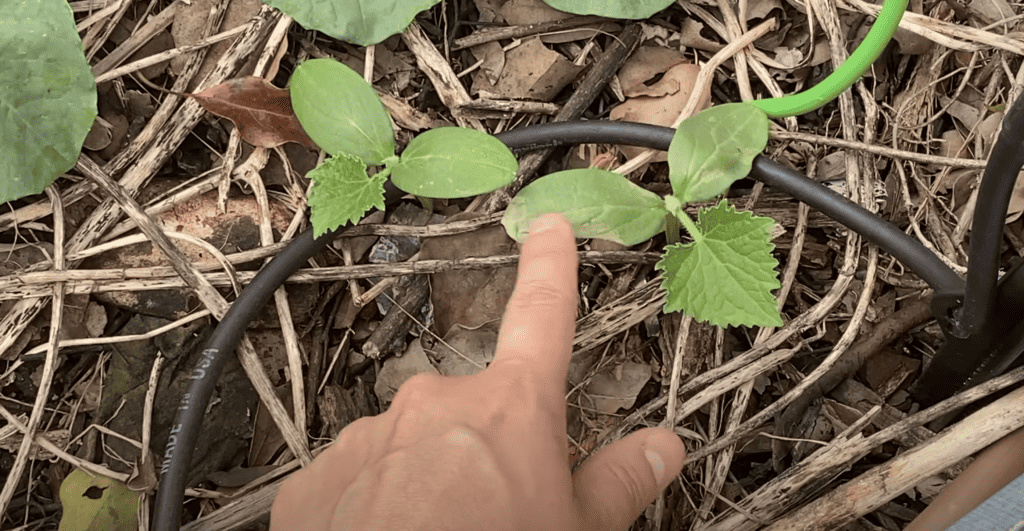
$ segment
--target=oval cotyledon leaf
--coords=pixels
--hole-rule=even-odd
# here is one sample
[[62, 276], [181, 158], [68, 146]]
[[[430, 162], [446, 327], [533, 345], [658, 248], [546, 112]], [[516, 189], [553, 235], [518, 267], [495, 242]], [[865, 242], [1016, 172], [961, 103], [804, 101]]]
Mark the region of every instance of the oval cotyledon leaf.
[[599, 238], [613, 241], [629, 246], [645, 241], [664, 229], [666, 210], [661, 197], [636, 185], [621, 175], [605, 170], [591, 168], [563, 171], [545, 176], [523, 188], [508, 206], [502, 222], [511, 238], [522, 241], [526, 238], [531, 223], [538, 216], [549, 213], [562, 213], [573, 226], [577, 238]]
[[299, 65], [291, 77], [290, 90], [292, 107], [304, 130], [320, 147], [333, 156], [345, 153], [355, 156], [368, 165], [378, 165], [395, 153], [395, 140], [390, 118], [383, 104], [373, 88], [362, 77], [349, 67], [333, 59], [322, 58], [308, 60]]
[[412, 139], [393, 168], [391, 174], [392, 182], [403, 191], [422, 197], [444, 199], [470, 197], [495, 190], [512, 182], [518, 170], [518, 163], [514, 155], [501, 141], [486, 133], [472, 129], [457, 127], [443, 127], [427, 131]]

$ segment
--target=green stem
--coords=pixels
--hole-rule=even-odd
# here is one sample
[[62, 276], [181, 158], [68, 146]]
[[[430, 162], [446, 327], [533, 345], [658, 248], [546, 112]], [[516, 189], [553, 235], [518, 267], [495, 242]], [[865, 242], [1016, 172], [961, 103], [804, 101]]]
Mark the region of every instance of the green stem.
[[703, 236], [699, 230], [695, 223], [685, 211], [681, 210], [677, 219], [682, 222], [683, 226], [694, 241], [698, 242], [702, 240]]
[[680, 243], [680, 223], [676, 216], [671, 213], [666, 213], [666, 219], [665, 230], [666, 240], [668, 245], [674, 245]]
[[821, 107], [837, 97], [861, 77], [882, 53], [894, 35], [906, 9], [908, 0], [885, 0], [876, 20], [862, 42], [849, 58], [827, 78], [813, 87], [801, 93], [777, 98], [758, 100], [751, 102], [772, 118], [780, 118], [805, 114]]
[[392, 167], [390, 166], [385, 166], [374, 176], [380, 176], [384, 178], [388, 178], [392, 172]]

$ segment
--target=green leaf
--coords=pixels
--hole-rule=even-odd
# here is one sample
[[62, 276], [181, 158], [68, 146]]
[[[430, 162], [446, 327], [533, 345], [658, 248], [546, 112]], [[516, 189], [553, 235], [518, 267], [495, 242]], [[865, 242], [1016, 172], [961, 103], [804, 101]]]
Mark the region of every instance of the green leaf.
[[75, 165], [85, 139], [97, 114], [97, 98], [94, 77], [84, 54], [71, 9], [66, 0], [15, 1], [3, 3], [0, 15], [0, 131], [0, 203], [39, 193]]
[[389, 37], [403, 31], [418, 13], [436, 5], [441, 0], [264, 0], [267, 4], [277, 8], [294, 19], [306, 29], [320, 31], [332, 37], [363, 46], [367, 46], [380, 43]]
[[670, 145], [668, 156], [671, 182], [675, 196], [685, 203], [710, 199], [724, 192], [734, 182], [745, 177], [749, 174], [754, 157], [763, 151], [767, 145], [769, 130], [769, 119], [763, 111], [747, 103], [733, 103], [713, 107], [687, 119], [679, 126]]
[[662, 199], [658, 195], [644, 189], [618, 174], [609, 171], [592, 168], [562, 171], [543, 177], [523, 188], [507, 207], [502, 222], [508, 234], [518, 241], [523, 241], [528, 234], [529, 226], [536, 217], [548, 213], [562, 213], [570, 222], [578, 238], [600, 238], [618, 242], [628, 246], [643, 242], [664, 229], [666, 212]]
[[93, 476], [81, 469], [75, 469], [62, 482], [59, 495], [63, 511], [58, 531], [134, 531], [138, 529], [138, 512], [140, 501], [140, 494], [132, 491], [123, 483], [103, 476]]
[[442, 127], [425, 132], [412, 139], [401, 156], [400, 161], [393, 169], [392, 182], [403, 191], [420, 196], [434, 198], [456, 198], [469, 197], [495, 190], [512, 182], [518, 170], [518, 162], [510, 150], [499, 140], [484, 132], [460, 127]]
[[298, 66], [290, 81], [291, 100], [294, 111], [303, 128], [314, 141], [333, 157], [345, 152], [354, 155], [368, 165], [376, 165], [395, 154], [394, 134], [389, 116], [375, 90], [357, 73], [347, 66], [335, 60], [323, 58], [308, 60]]
[[670, 6], [674, 0], [543, 0], [550, 6], [561, 11], [582, 15], [598, 15], [612, 18], [631, 19], [646, 19]]
[[365, 165], [355, 157], [343, 153], [327, 160], [306, 175], [313, 180], [313, 185], [308, 195], [308, 203], [311, 209], [311, 220], [314, 230], [314, 238], [318, 237], [345, 224], [358, 221], [365, 213], [373, 207], [384, 210], [384, 183], [387, 177], [381, 173], [368, 178]]
[[770, 240], [774, 219], [754, 216], [749, 212], [738, 212], [725, 201], [721, 201], [717, 206], [699, 211], [697, 224], [704, 237], [689, 243], [670, 246], [656, 268], [664, 272], [663, 288], [667, 291], [665, 312], [683, 311], [695, 318], [719, 326], [781, 326], [782, 322], [772, 291], [780, 287], [775, 269], [779, 263], [771, 254], [774, 247]]

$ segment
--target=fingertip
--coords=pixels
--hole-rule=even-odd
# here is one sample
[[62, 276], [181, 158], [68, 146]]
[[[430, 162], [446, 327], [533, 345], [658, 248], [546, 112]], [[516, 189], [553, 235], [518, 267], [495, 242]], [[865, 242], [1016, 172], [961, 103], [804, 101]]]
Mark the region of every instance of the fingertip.
[[[649, 428], [649, 434], [644, 444], [645, 452], [649, 454], [647, 459], [651, 460], [650, 452], [660, 458], [660, 463], [655, 464], [652, 460], [652, 465], [655, 469], [655, 473], [658, 478], [659, 487], [663, 488], [669, 484], [682, 470], [685, 464], [686, 456], [685, 445], [679, 436], [670, 429], [663, 427]], [[660, 466], [661, 474], [657, 473]]]
[[572, 233], [571, 225], [563, 214], [555, 213], [549, 213], [537, 217], [530, 225], [528, 238], [555, 231], [561, 236]]

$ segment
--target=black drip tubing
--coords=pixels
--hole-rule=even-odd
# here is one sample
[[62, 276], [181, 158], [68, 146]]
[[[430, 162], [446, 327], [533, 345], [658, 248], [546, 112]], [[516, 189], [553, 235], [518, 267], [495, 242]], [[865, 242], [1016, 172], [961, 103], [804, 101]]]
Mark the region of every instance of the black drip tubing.
[[[267, 303], [275, 290], [308, 259], [321, 251], [347, 227], [343, 228], [313, 240], [311, 229], [302, 233], [264, 267], [238, 297], [211, 336], [193, 373], [189, 388], [180, 403], [166, 448], [152, 521], [154, 531], [179, 531], [187, 472], [207, 405], [228, 356], [232, 356], [248, 324]], [[759, 155], [754, 161], [751, 177], [790, 194], [860, 234], [902, 262], [938, 291], [963, 290], [962, 280], [938, 258], [915, 239], [839, 194], [796, 172]], [[606, 143], [668, 150], [674, 129], [636, 123], [597, 121], [581, 121], [538, 125], [498, 134], [497, 138], [516, 152], [584, 143]], [[387, 181], [386, 204], [394, 204], [403, 194]]]
[[985, 323], [989, 321], [995, 308], [998, 273], [1005, 220], [1013, 189], [1024, 162], [1024, 98], [1018, 98], [1005, 115], [1001, 131], [994, 146], [979, 187], [972, 226], [969, 262], [963, 306], [957, 317], [963, 334], [969, 335], [980, 331]]

